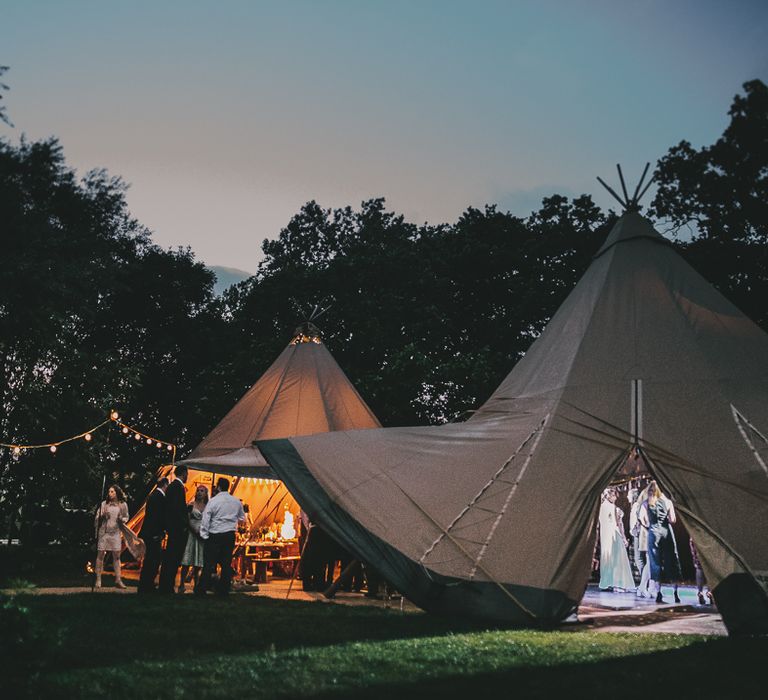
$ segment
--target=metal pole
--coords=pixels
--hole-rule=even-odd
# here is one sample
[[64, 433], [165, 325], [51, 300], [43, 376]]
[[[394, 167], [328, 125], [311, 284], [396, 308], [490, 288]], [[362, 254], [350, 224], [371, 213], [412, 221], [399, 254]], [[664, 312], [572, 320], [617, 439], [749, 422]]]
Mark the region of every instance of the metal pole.
[[99, 553], [98, 548], [99, 535], [102, 527], [101, 506], [104, 500], [104, 496], [106, 480], [106, 472], [103, 476], [100, 497], [97, 506], [97, 510], [95, 534], [94, 550], [95, 554], [93, 570], [92, 593], [95, 591], [97, 563]]

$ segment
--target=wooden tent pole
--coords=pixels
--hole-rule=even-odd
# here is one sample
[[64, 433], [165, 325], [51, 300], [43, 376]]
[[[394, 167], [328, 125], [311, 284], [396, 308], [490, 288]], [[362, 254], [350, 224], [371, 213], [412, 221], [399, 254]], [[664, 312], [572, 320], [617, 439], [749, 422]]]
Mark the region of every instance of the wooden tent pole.
[[[303, 557], [307, 544], [309, 540], [309, 532], [313, 526], [310, 526], [307, 531], [301, 550], [298, 561], [294, 565], [292, 574], [291, 579], [289, 583], [289, 587], [286, 596], [286, 601], [291, 593], [292, 589], [300, 563]], [[302, 526], [303, 528], [303, 521]]]
[[628, 204], [630, 201], [624, 179], [620, 164], [616, 164], [617, 169], [619, 176], [621, 185], [625, 200]]
[[627, 205], [616, 193], [613, 189], [609, 186], [597, 175], [597, 179], [603, 186], [622, 206], [622, 207], [626, 209]]
[[353, 559], [340, 573], [339, 577], [323, 592], [324, 596], [329, 599], [333, 598], [340, 587], [350, 575], [354, 566], [360, 563], [358, 559]]
[[650, 165], [650, 162], [647, 162], [640, 179], [638, 183], [632, 198], [632, 203], [636, 206], [639, 200], [638, 194], [643, 183]]
[[655, 175], [653, 175], [648, 182], [640, 194], [638, 198], [638, 202], [643, 197], [655, 179]]

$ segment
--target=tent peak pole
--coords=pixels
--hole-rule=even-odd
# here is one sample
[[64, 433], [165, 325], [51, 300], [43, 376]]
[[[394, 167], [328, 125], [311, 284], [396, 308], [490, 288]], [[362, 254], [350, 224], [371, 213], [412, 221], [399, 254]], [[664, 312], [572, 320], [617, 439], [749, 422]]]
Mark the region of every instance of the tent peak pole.
[[643, 171], [640, 179], [633, 194], [631, 202], [637, 207], [639, 200], [638, 194], [642, 186], [649, 168], [651, 162], [647, 162]]
[[616, 166], [618, 173], [622, 190], [624, 195], [624, 199], [628, 206], [631, 204], [626, 187], [625, 182], [620, 164], [617, 163]]
[[622, 200], [618, 194], [601, 178], [597, 175], [597, 179], [604, 188], [621, 204], [624, 209], [627, 209], [628, 203]]

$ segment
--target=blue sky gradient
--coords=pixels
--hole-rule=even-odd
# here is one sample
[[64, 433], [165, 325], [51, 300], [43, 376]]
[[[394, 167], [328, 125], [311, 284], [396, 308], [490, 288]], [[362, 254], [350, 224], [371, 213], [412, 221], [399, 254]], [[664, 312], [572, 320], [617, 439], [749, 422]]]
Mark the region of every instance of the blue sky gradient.
[[376, 195], [417, 223], [453, 221], [467, 206], [494, 203], [525, 216], [547, 193], [592, 193], [602, 206], [611, 206], [594, 175], [615, 179], [615, 163], [621, 161], [633, 182], [647, 160], [654, 161], [683, 138], [698, 146], [714, 142], [727, 123], [727, 109], [743, 82], [758, 77], [768, 82], [768, 2], [692, 0], [467, 2], [427, 0], [250, 2], [246, 0], [131, 2], [1, 0], [0, 65], [12, 66], [5, 77], [11, 88], [5, 99], [15, 130], [0, 125], [2, 137], [60, 137], [69, 162], [81, 171], [102, 166], [132, 183], [128, 198], [133, 214], [153, 230], [162, 246], [190, 245], [206, 263], [255, 270], [263, 237], [274, 237], [306, 200], [315, 199], [325, 206], [356, 205]]

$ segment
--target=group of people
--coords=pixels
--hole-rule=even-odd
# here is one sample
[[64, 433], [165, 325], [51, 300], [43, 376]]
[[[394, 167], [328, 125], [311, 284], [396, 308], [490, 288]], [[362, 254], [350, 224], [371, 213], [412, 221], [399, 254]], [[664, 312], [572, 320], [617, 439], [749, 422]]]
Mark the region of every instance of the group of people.
[[[132, 555], [142, 562], [138, 588], [139, 594], [184, 592], [190, 577], [194, 582], [194, 593], [202, 595], [212, 589], [218, 594], [225, 595], [229, 592], [234, 572], [231, 566], [236, 531], [248, 523], [243, 503], [229, 493], [230, 483], [226, 477], [218, 478], [210, 499], [207, 487], [201, 484], [196, 487], [194, 500], [187, 505], [186, 494], [187, 467], [180, 465], [175, 467], [171, 476], [159, 478], [145, 505], [145, 513], [141, 529], [137, 537], [127, 526], [129, 515], [124, 493], [118, 485], [111, 485], [95, 516], [97, 551], [95, 566], [95, 587], [101, 588], [105, 556], [110, 553], [113, 563], [116, 588], [126, 589], [121, 573], [121, 554], [124, 541]], [[221, 573], [213, 586], [213, 580], [218, 567]], [[180, 568], [181, 572], [178, 589], [175, 582]]]
[[[216, 569], [220, 567], [220, 574], [214, 588], [217, 594], [226, 595], [230, 589], [233, 572], [231, 564], [238, 524], [246, 519], [242, 503], [229, 493], [229, 480], [223, 477], [218, 479], [210, 499], [205, 485], [198, 485], [193, 502], [187, 505], [185, 484], [188, 474], [187, 467], [177, 465], [170, 480], [165, 477], [159, 479], [145, 506], [145, 516], [139, 536], [144, 542], [146, 550], [140, 574], [138, 590], [139, 594], [184, 592], [189, 573], [194, 577], [194, 594], [203, 595], [210, 590]], [[181, 566], [181, 581], [175, 590], [176, 578]], [[167, 534], [166, 548], [162, 549], [162, 543]], [[159, 571], [159, 580], [157, 588], [154, 583]]]
[[[678, 586], [682, 576], [675, 535], [672, 525], [676, 522], [676, 513], [671, 499], [664, 495], [656, 481], [652, 479], [644, 489], [630, 491], [628, 500], [630, 504], [629, 526], [635, 563], [640, 579], [636, 586], [627, 550], [630, 545], [624, 526], [624, 513], [616, 504], [618, 494], [616, 488], [608, 488], [603, 492], [599, 515], [600, 553], [600, 589], [621, 592], [635, 590], [637, 596], [642, 598], [655, 596], [656, 603], [663, 603], [662, 583], [672, 583], [674, 602], [680, 603]], [[692, 539], [691, 546], [696, 573], [699, 603], [704, 604], [704, 576]]]

